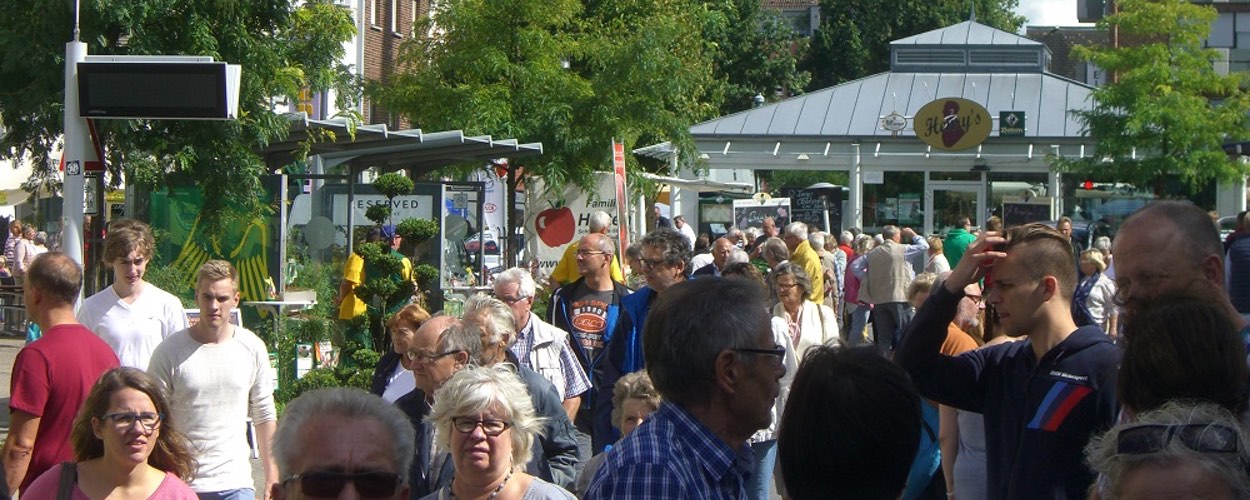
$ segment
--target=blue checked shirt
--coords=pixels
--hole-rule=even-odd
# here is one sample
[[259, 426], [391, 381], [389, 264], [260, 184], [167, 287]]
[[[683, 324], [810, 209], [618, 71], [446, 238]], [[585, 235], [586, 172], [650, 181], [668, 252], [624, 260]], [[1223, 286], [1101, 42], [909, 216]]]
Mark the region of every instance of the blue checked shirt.
[[746, 484], [753, 471], [754, 453], [745, 442], [739, 444], [739, 452], [735, 450], [699, 422], [688, 411], [673, 403], [665, 401], [655, 413], [633, 432], [609, 451], [604, 464], [597, 472], [587, 492], [586, 499], [638, 500], [701, 499], [747, 499]]
[[576, 397], [590, 390], [590, 379], [573, 353], [569, 341], [569, 333], [541, 320], [538, 316], [531, 313], [527, 326], [517, 333], [515, 341], [510, 349], [517, 357], [521, 364], [535, 371], [553, 384], [562, 400]]

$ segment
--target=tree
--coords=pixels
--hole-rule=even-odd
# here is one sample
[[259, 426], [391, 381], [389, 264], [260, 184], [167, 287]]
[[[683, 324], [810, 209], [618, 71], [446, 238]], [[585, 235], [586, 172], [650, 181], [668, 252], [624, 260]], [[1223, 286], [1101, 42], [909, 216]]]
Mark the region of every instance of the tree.
[[[122, 181], [148, 190], [181, 183], [195, 183], [204, 187], [205, 212], [223, 216], [205, 217], [204, 237], [210, 237], [231, 221], [262, 210], [260, 177], [268, 171], [254, 150], [287, 133], [287, 119], [272, 112], [274, 98], [295, 97], [303, 87], [317, 92], [336, 87], [342, 107], [349, 108], [353, 97], [352, 80], [338, 63], [343, 53], [342, 44], [355, 33], [350, 13], [327, 0], [306, 0], [297, 8], [291, 0], [259, 0], [240, 2], [205, 0], [96, 0], [83, 2], [81, 10], [81, 37], [91, 54], [138, 55], [204, 55], [243, 66], [238, 120], [226, 121], [98, 120], [96, 125], [114, 186]], [[28, 158], [45, 165], [61, 139], [65, 43], [73, 39], [71, 3], [60, 0], [31, 0], [12, 3], [0, 11], [0, 108], [7, 134], [0, 138], [0, 158]]]
[[974, 5], [977, 22], [1010, 32], [1017, 32], [1026, 20], [1012, 12], [1019, 0], [897, 0], [888, 2], [868, 2], [853, 0], [821, 0], [821, 25], [813, 35], [807, 52], [799, 67], [811, 73], [810, 91], [890, 70], [889, 43], [894, 40], [949, 26], [969, 19]]
[[799, 94], [810, 81], [810, 73], [798, 70], [798, 55], [807, 46], [777, 10], [761, 10], [759, 0], [722, 0], [715, 2], [707, 2], [708, 12], [704, 26], [704, 36], [713, 49], [714, 77], [724, 85], [724, 99], [720, 107], [720, 114], [728, 114], [751, 108], [755, 95], [762, 95], [769, 101], [776, 100], [776, 89]]
[[1215, 50], [1202, 48], [1217, 13], [1212, 7], [1192, 4], [1185, 0], [1118, 0], [1119, 11], [1098, 22], [1101, 29], [1119, 28], [1120, 39], [1133, 41], [1118, 47], [1076, 47], [1075, 54], [1115, 76], [1111, 82], [1093, 90], [1094, 108], [1088, 111], [1074, 111], [1097, 144], [1092, 158], [1071, 159], [1057, 158], [1055, 162], [1061, 170], [1089, 175], [1110, 174], [1119, 180], [1152, 189], [1161, 196], [1168, 178], [1175, 177], [1192, 189], [1210, 181], [1242, 179], [1250, 172], [1248, 166], [1228, 157], [1221, 145], [1245, 137], [1250, 101], [1241, 86], [1243, 80], [1239, 74], [1221, 75], [1212, 66], [1220, 57]]
[[607, 169], [612, 138], [631, 146], [671, 140], [689, 145], [688, 125], [714, 114], [721, 99], [713, 82], [710, 58], [700, 31], [705, 11], [693, 0], [611, 0], [583, 2], [576, 0], [450, 0], [439, 3], [431, 17], [415, 30], [428, 35], [409, 41], [402, 52], [401, 69], [386, 85], [370, 86], [369, 93], [390, 110], [402, 113], [417, 127], [434, 130], [461, 129], [469, 133], [543, 142], [544, 154], [533, 159], [509, 161], [507, 175], [508, 206], [513, 206], [519, 176], [541, 176], [550, 187], [566, 184], [591, 185], [593, 172]]

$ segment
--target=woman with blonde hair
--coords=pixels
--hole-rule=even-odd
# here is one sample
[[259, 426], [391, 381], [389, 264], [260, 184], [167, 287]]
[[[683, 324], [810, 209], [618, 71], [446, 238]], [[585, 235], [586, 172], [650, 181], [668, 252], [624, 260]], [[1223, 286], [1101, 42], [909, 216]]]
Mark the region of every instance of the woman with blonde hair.
[[82, 499], [99, 500], [141, 500], [151, 498], [185, 500], [197, 500], [197, 495], [186, 484], [195, 473], [196, 464], [189, 450], [190, 445], [171, 420], [168, 398], [155, 378], [143, 371], [132, 367], [119, 367], [104, 373], [92, 388], [74, 422], [70, 437], [76, 461], [55, 466], [38, 477], [21, 495], [22, 500]]
[[1086, 277], [1077, 285], [1072, 300], [1073, 316], [1078, 326], [1091, 325], [1099, 326], [1114, 340], [1118, 335], [1118, 311], [1114, 299], [1117, 288], [1115, 282], [1104, 274], [1106, 267], [1101, 251], [1093, 248], [1080, 253], [1080, 270]]
[[523, 472], [531, 457], [533, 441], [542, 429], [543, 419], [537, 416], [524, 382], [505, 364], [501, 363], [490, 367], [468, 366], [456, 372], [435, 394], [431, 414], [425, 419], [435, 427], [435, 441], [439, 451], [448, 452], [456, 473], [452, 483], [426, 496], [425, 500], [484, 498], [505, 500], [574, 499], [572, 495], [558, 486]]

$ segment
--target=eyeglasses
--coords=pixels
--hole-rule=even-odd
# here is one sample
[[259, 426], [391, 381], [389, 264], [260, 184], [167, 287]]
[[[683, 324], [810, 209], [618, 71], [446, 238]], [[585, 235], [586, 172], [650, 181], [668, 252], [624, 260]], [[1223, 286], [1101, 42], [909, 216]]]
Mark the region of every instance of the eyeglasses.
[[782, 364], [786, 351], [784, 347], [776, 344], [773, 349], [743, 348], [731, 348], [732, 351], [744, 354], [753, 355], [764, 355], [771, 356], [774, 361], [774, 364], [778, 365]]
[[531, 297], [523, 295], [514, 297], [508, 297], [496, 295], [495, 298], [496, 298], [510, 306], [527, 299]]
[[982, 302], [982, 296], [980, 295], [965, 295], [965, 299], [966, 298], [972, 301], [976, 304], [978, 304]]
[[112, 421], [115, 428], [119, 430], [125, 430], [131, 428], [137, 421], [146, 431], [153, 431], [159, 426], [163, 419], [163, 414], [159, 413], [145, 412], [141, 413], [123, 412], [107, 414], [102, 416], [102, 419]]
[[485, 434], [492, 437], [498, 436], [513, 425], [511, 422], [500, 420], [478, 420], [472, 417], [454, 417], [452, 420], [453, 425], [456, 430], [464, 434], [471, 434], [476, 428], [480, 426]]
[[1148, 454], [1157, 452], [1165, 448], [1174, 438], [1178, 438], [1188, 448], [1194, 451], [1208, 453], [1236, 453], [1239, 447], [1238, 430], [1219, 424], [1184, 424], [1170, 425], [1144, 424], [1122, 430], [1117, 437], [1117, 454]]
[[446, 356], [463, 352], [462, 350], [450, 350], [444, 352], [438, 353], [408, 352], [407, 355], [410, 360], [419, 361], [425, 363], [431, 363]]
[[662, 258], [660, 259], [650, 259], [640, 258], [639, 261], [642, 268], [645, 269], [658, 267], [666, 264], [666, 260]]
[[576, 254], [583, 257], [594, 255], [603, 255], [608, 252], [600, 251], [583, 250], [579, 249]]
[[780, 283], [775, 283], [775, 287], [778, 291], [785, 292], [791, 290], [799, 285], [796, 283], [786, 284]]
[[402, 482], [399, 474], [384, 472], [368, 472], [350, 473], [326, 471], [315, 471], [291, 476], [281, 481], [284, 486], [293, 481], [298, 480], [303, 494], [308, 497], [329, 498], [337, 498], [348, 481], [352, 482], [360, 496], [366, 498], [382, 498], [394, 495]]

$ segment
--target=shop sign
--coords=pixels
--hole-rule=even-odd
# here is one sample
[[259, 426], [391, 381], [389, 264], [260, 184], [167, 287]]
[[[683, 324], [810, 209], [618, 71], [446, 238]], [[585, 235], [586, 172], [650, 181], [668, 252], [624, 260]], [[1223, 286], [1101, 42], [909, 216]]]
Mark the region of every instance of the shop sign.
[[1022, 111], [1000, 111], [999, 124], [999, 137], [1023, 137], [1025, 134], [1025, 113]]
[[924, 105], [915, 115], [913, 119], [915, 134], [925, 143], [937, 149], [952, 151], [964, 150], [979, 145], [987, 139], [992, 129], [992, 121], [987, 110], [978, 103], [966, 99], [956, 98], [941, 98]]

